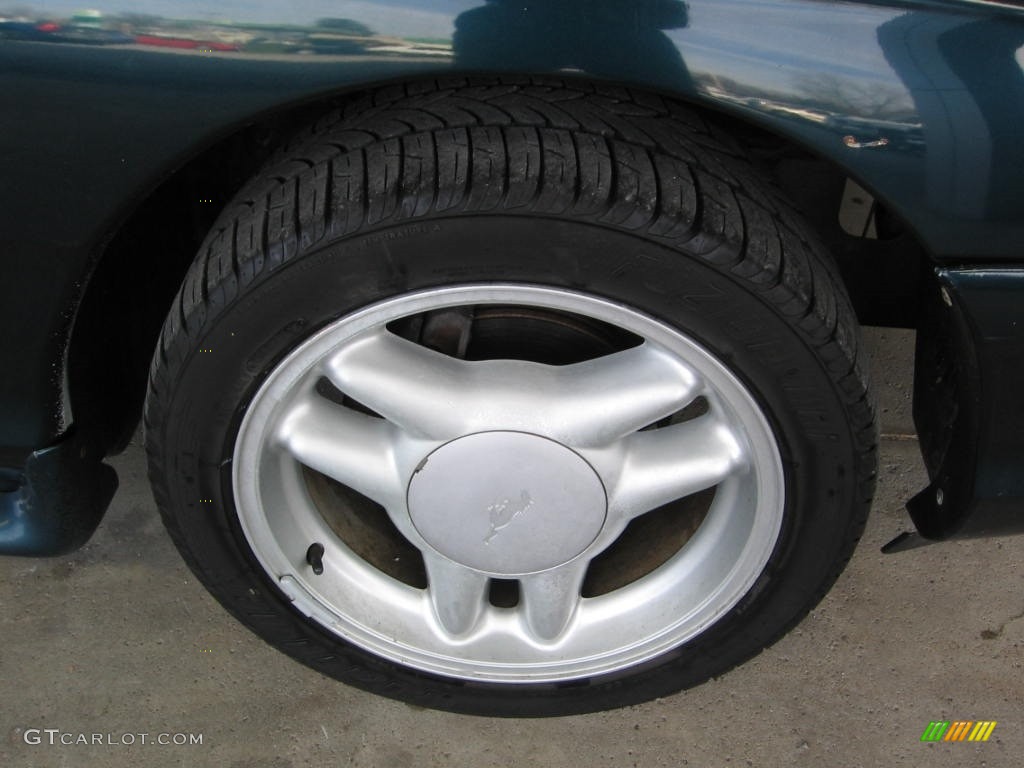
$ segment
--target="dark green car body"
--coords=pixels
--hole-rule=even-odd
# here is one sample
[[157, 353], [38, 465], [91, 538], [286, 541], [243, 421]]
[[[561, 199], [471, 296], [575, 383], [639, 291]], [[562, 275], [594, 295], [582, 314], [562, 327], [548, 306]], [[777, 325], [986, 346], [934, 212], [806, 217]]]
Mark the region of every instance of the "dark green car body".
[[[290, 6], [256, 0], [204, 7], [174, 0], [135, 4], [136, 13], [74, 13], [74, 4], [36, 0], [17, 14], [0, 15], [0, 553], [42, 555], [72, 550], [91, 535], [114, 491], [117, 479], [102, 458], [123, 448], [138, 420], [156, 335], [198, 244], [217, 212], [285, 137], [326, 110], [383, 87], [414, 89], [428, 80], [563, 77], [672, 96], [714, 116], [779, 182], [834, 252], [863, 322], [918, 328], [915, 415], [932, 484], [908, 505], [920, 532], [929, 539], [1020, 528], [1024, 519], [1024, 244], [1024, 10], [1005, 4], [951, 0], [847, 2], [828, 0], [550, 0], [536, 2], [413, 0], [307, 3], [307, 18], [286, 18]], [[877, 237], [860, 237], [838, 227], [836, 213], [849, 178], [870, 195]]]

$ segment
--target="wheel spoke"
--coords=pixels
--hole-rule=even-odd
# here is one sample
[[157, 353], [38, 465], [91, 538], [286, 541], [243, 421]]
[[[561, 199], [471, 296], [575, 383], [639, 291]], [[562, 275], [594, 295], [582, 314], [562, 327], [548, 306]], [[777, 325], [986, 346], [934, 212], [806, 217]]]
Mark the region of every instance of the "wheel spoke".
[[677, 359], [648, 342], [623, 351], [562, 368], [555, 368], [544, 397], [551, 418], [559, 427], [554, 437], [581, 447], [606, 445], [672, 414], [686, 406], [698, 396], [701, 384], [696, 374]]
[[423, 557], [428, 577], [428, 592], [433, 613], [442, 628], [450, 635], [457, 636], [470, 632], [476, 625], [484, 611], [489, 580], [486, 576], [430, 552], [424, 552]]
[[458, 417], [468, 364], [402, 338], [383, 329], [376, 329], [349, 343], [328, 361], [326, 375], [340, 391], [383, 416], [410, 433], [440, 439], [450, 438], [460, 433], [462, 422]]
[[387, 507], [402, 494], [395, 461], [392, 427], [383, 420], [364, 415], [311, 394], [298, 399], [278, 427], [277, 438], [288, 452], [301, 463], [349, 487]]
[[520, 578], [522, 607], [525, 628], [534, 639], [547, 643], [558, 638], [569, 624], [577, 610], [581, 599], [581, 590], [588, 563], [583, 559], [546, 572]]
[[374, 331], [350, 343], [330, 359], [326, 375], [343, 392], [411, 433], [437, 439], [446, 439], [470, 432], [494, 429], [530, 431], [580, 447], [605, 445], [683, 408], [699, 394], [700, 380], [688, 367], [650, 343], [574, 365], [552, 366], [517, 360], [463, 361], [451, 358], [384, 331]]
[[714, 416], [706, 415], [696, 419], [660, 429], [636, 433], [625, 440], [625, 454], [620, 475], [609, 495], [609, 513], [625, 521], [665, 504], [719, 484], [730, 475], [746, 466], [746, 458], [739, 442], [726, 425]]

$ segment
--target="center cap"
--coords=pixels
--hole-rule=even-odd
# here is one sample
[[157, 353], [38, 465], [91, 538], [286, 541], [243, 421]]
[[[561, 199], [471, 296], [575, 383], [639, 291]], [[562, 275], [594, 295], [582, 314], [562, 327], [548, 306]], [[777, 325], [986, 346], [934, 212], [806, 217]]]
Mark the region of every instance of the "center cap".
[[413, 524], [428, 544], [444, 556], [460, 564], [496, 576], [518, 576], [543, 571], [568, 562], [584, 551], [594, 540], [604, 524], [607, 508], [605, 489], [594, 469], [579, 455], [559, 443], [536, 435], [518, 432], [493, 431], [474, 434], [451, 441], [432, 452], [411, 479], [408, 488], [408, 505]]

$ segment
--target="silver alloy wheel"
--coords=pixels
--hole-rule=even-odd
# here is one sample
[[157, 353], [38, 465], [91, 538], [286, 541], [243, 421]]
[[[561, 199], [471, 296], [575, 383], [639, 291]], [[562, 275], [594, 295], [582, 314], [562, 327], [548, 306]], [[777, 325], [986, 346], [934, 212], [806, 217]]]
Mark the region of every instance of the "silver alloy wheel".
[[[296, 348], [271, 372], [252, 400], [239, 429], [233, 457], [233, 494], [245, 537], [264, 570], [300, 611], [340, 637], [389, 660], [414, 668], [455, 678], [507, 683], [562, 681], [621, 671], [650, 660], [701, 633], [730, 610], [751, 589], [772, 554], [781, 527], [784, 502], [783, 467], [770, 425], [746, 387], [707, 350], [678, 331], [632, 308], [593, 296], [549, 287], [489, 284], [437, 288], [384, 301], [333, 322]], [[572, 365], [554, 366], [518, 360], [462, 361], [403, 339], [385, 327], [397, 319], [451, 307], [488, 304], [525, 306], [572, 313], [620, 327], [644, 340], [634, 347]], [[616, 541], [631, 521], [663, 504], [714, 487], [714, 497], [696, 534], [654, 571], [605, 595], [582, 597], [581, 588], [590, 561]], [[399, 532], [421, 552], [429, 583], [425, 590], [400, 582], [357, 555], [328, 525], [304, 482], [303, 464], [379, 503]], [[493, 578], [518, 580], [521, 598], [515, 607], [496, 607], [486, 597]], [[344, 394], [383, 417], [377, 418], [323, 397], [316, 388], [323, 376]], [[646, 430], [702, 397], [708, 411], [692, 420]], [[322, 563], [309, 564], [307, 554], [312, 543], [323, 544]]]

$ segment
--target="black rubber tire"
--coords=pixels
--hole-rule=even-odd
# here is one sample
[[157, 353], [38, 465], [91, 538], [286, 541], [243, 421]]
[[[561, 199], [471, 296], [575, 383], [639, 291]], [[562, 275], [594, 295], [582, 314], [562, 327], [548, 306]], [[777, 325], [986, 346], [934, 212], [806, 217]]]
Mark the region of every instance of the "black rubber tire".
[[[262, 638], [306, 665], [361, 688], [422, 706], [488, 715], [553, 715], [606, 709], [660, 697], [723, 673], [779, 638], [818, 602], [844, 567], [863, 529], [873, 490], [876, 434], [854, 315], [834, 270], [797, 217], [733, 145], [689, 109], [649, 94], [542, 79], [434, 81], [379, 90], [320, 121], [290, 143], [228, 206], [202, 246], [167, 319], [153, 363], [145, 418], [150, 480], [168, 530], [193, 571], [221, 603]], [[565, 287], [619, 301], [675, 326], [710, 349], [748, 385], [772, 423], [785, 466], [787, 503], [779, 543], [758, 582], [733, 610], [695, 639], [628, 673], [558, 685], [492, 685], [438, 677], [386, 662], [337, 638], [297, 612], [261, 570], [241, 533], [232, 499], [230, 462], [239, 421], [260, 382], [283, 356], [322, 326], [374, 301], [433, 286], [494, 280]]]

